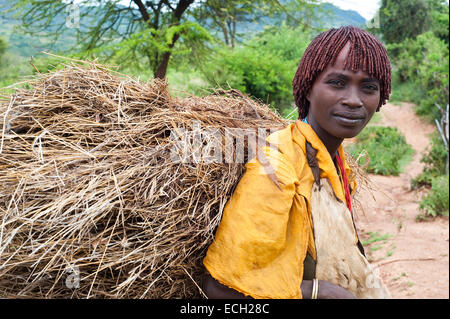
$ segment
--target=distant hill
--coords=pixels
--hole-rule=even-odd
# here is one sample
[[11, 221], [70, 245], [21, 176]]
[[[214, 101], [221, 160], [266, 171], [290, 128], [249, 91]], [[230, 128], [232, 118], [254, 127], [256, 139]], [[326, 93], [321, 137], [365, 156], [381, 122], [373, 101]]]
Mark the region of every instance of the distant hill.
[[[344, 10], [330, 3], [321, 3], [319, 7], [314, 13], [318, 19], [311, 21], [311, 26], [320, 29], [325, 29], [347, 25], [362, 27], [366, 24], [366, 19], [357, 12], [353, 10]], [[241, 34], [246, 38], [250, 37], [254, 34], [263, 31], [265, 26], [274, 25], [280, 25], [283, 20], [287, 20], [286, 14], [281, 13], [274, 17], [265, 17], [254, 22], [246, 22], [238, 24], [236, 28], [236, 34]], [[222, 34], [218, 31], [217, 36], [222, 37]], [[281, 4], [285, 1], [280, 0]]]
[[[14, 27], [20, 25], [21, 21], [6, 13], [4, 9], [11, 5], [9, 0], [0, 0], [0, 37], [4, 38], [9, 44], [9, 52], [22, 57], [29, 57], [32, 55], [38, 55], [41, 50], [51, 50], [52, 52], [65, 51], [76, 45], [75, 29], [66, 29], [62, 30], [58, 40], [54, 42], [49, 38], [42, 36], [25, 34], [21, 32], [17, 32]], [[312, 21], [312, 25], [317, 28], [323, 28], [338, 27], [344, 25], [348, 25], [363, 26], [366, 21], [360, 14], [352, 10], [343, 10], [329, 3], [322, 3], [322, 9], [318, 13], [318, 17], [317, 21]], [[243, 23], [237, 26], [237, 33], [243, 33], [248, 37], [255, 33], [262, 31], [266, 25], [278, 25], [279, 21], [275, 21], [269, 17], [256, 22], [250, 23]], [[55, 18], [61, 21], [64, 21], [66, 13], [61, 13], [61, 16]], [[53, 30], [39, 30], [42, 35]], [[88, 10], [88, 8], [80, 8], [80, 10]], [[92, 16], [92, 20], [100, 18]]]
[[357, 11], [351, 10], [345, 10], [341, 9], [330, 3], [323, 3], [322, 6], [324, 10], [332, 14], [327, 15], [327, 19], [321, 19], [322, 21], [321, 26], [325, 28], [337, 27], [346, 25], [350, 25], [362, 27], [366, 24], [366, 19], [360, 15]]

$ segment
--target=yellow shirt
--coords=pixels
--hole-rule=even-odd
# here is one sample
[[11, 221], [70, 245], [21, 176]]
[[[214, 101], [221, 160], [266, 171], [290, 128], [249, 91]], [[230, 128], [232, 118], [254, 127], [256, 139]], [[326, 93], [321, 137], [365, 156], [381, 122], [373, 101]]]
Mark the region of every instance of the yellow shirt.
[[[314, 178], [306, 157], [306, 140], [318, 151], [316, 157], [319, 165], [321, 178], [328, 178], [338, 199], [345, 203], [345, 195], [342, 183], [329, 153], [310, 125], [298, 120], [285, 128], [270, 135], [267, 140], [279, 150], [266, 146], [261, 148], [274, 170], [279, 187], [273, 181], [260, 161], [254, 159], [245, 165], [246, 169], [231, 198], [227, 203], [213, 242], [209, 248], [203, 262], [210, 274], [221, 283], [253, 298], [268, 298], [275, 299], [302, 298], [300, 287], [303, 276], [303, 262], [308, 252], [316, 260], [312, 222], [310, 210], [311, 189], [314, 182]], [[350, 169], [346, 162], [342, 146], [337, 150], [343, 161], [347, 176], [350, 176]], [[350, 181], [351, 189], [355, 189], [355, 181]]]

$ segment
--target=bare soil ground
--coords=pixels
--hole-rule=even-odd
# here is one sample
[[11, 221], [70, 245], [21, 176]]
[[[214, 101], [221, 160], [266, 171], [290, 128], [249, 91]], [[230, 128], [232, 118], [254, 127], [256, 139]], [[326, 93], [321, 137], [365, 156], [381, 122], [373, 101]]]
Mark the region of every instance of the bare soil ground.
[[415, 219], [421, 212], [419, 208], [419, 203], [426, 190], [411, 190], [410, 180], [422, 172], [423, 165], [420, 161], [430, 141], [429, 134], [435, 129], [433, 125], [423, 122], [415, 115], [412, 104], [402, 102], [401, 106], [390, 104], [384, 105], [381, 110], [382, 120], [377, 125], [391, 126], [396, 127], [404, 134], [407, 142], [413, 147], [416, 152], [413, 159], [399, 176], [368, 175], [376, 188], [374, 192], [363, 191], [359, 196], [363, 209], [355, 214], [355, 221], [361, 241], [366, 241], [371, 238], [381, 237], [386, 239], [376, 241], [365, 246], [366, 253], [372, 264], [377, 266], [380, 274], [390, 291], [393, 298], [425, 298], [430, 299], [449, 298], [449, 217], [441, 217], [428, 221], [420, 222]]

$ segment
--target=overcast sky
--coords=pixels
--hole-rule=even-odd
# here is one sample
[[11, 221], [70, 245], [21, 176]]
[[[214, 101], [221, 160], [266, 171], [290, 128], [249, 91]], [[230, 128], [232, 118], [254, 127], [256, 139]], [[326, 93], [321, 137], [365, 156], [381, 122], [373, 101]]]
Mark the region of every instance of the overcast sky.
[[324, 0], [321, 2], [329, 2], [342, 9], [347, 10], [352, 10], [356, 11], [367, 20], [369, 20], [373, 18], [376, 12], [380, 5], [381, 1], [379, 0]]
[[[367, 20], [369, 20], [373, 18], [376, 12], [380, 5], [381, 0], [323, 0], [320, 2], [329, 2], [337, 6], [342, 9], [347, 10], [352, 10], [356, 11]], [[125, 5], [129, 5], [130, 0], [122, 0], [119, 2]]]

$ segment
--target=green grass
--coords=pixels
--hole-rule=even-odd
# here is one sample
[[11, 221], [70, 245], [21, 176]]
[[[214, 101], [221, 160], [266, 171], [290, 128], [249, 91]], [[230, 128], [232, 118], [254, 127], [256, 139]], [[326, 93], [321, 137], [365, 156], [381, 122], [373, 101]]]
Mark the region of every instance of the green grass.
[[[410, 161], [413, 159], [414, 151], [410, 145], [406, 143], [404, 136], [395, 128], [379, 126], [368, 126], [360, 133], [356, 139], [356, 143], [348, 146], [348, 150], [353, 157], [357, 158], [359, 154], [365, 151], [368, 153], [370, 162], [366, 170], [370, 173], [385, 175], [399, 175]], [[364, 166], [365, 163], [359, 163]]]
[[369, 123], [370, 124], [379, 124], [382, 120], [382, 116], [380, 112], [376, 112], [372, 117]]
[[[370, 262], [374, 261], [373, 260], [373, 253], [384, 248], [384, 246], [387, 242], [393, 235], [389, 234], [390, 233], [382, 234], [381, 234], [377, 232], [367, 232], [364, 234], [370, 236], [365, 240], [360, 241], [365, 248], [366, 253], [367, 251], [367, 257]], [[390, 249], [387, 253], [387, 257], [391, 256], [395, 247], [391, 245]]]
[[370, 251], [372, 252], [378, 250], [379, 250], [384, 246], [380, 245], [377, 245], [370, 247]]
[[412, 81], [408, 81], [402, 82], [399, 79], [397, 72], [393, 72], [392, 77], [392, 90], [391, 94], [389, 98], [389, 102], [396, 105], [400, 105], [402, 101], [405, 102], [418, 103], [419, 100], [423, 98], [423, 93], [421, 89], [417, 85], [417, 84]]
[[422, 217], [449, 216], [449, 176], [443, 175], [432, 179], [431, 185], [431, 190], [420, 202], [419, 206], [424, 215], [418, 215], [418, 220], [424, 219]]
[[363, 246], [371, 244], [377, 242], [381, 241], [385, 241], [390, 238], [392, 237], [392, 235], [388, 233], [381, 235], [377, 232], [368, 232], [369, 238], [366, 240], [362, 242], [362, 244]]
[[427, 151], [421, 160], [425, 165], [425, 167], [421, 174], [420, 174], [411, 181], [411, 187], [414, 189], [424, 186], [429, 189], [428, 193], [422, 199], [419, 204], [422, 213], [416, 216], [416, 220], [419, 221], [439, 216], [449, 216], [449, 177], [446, 172], [446, 160], [448, 151], [437, 132], [434, 132], [431, 137], [431, 142]]
[[184, 96], [189, 95], [204, 96], [208, 94], [211, 94], [212, 90], [211, 86], [204, 78], [201, 73], [195, 70], [189, 70], [189, 72], [183, 71], [185, 70], [180, 71], [169, 69], [167, 75], [168, 83], [171, 90], [171, 94], [175, 96]]

